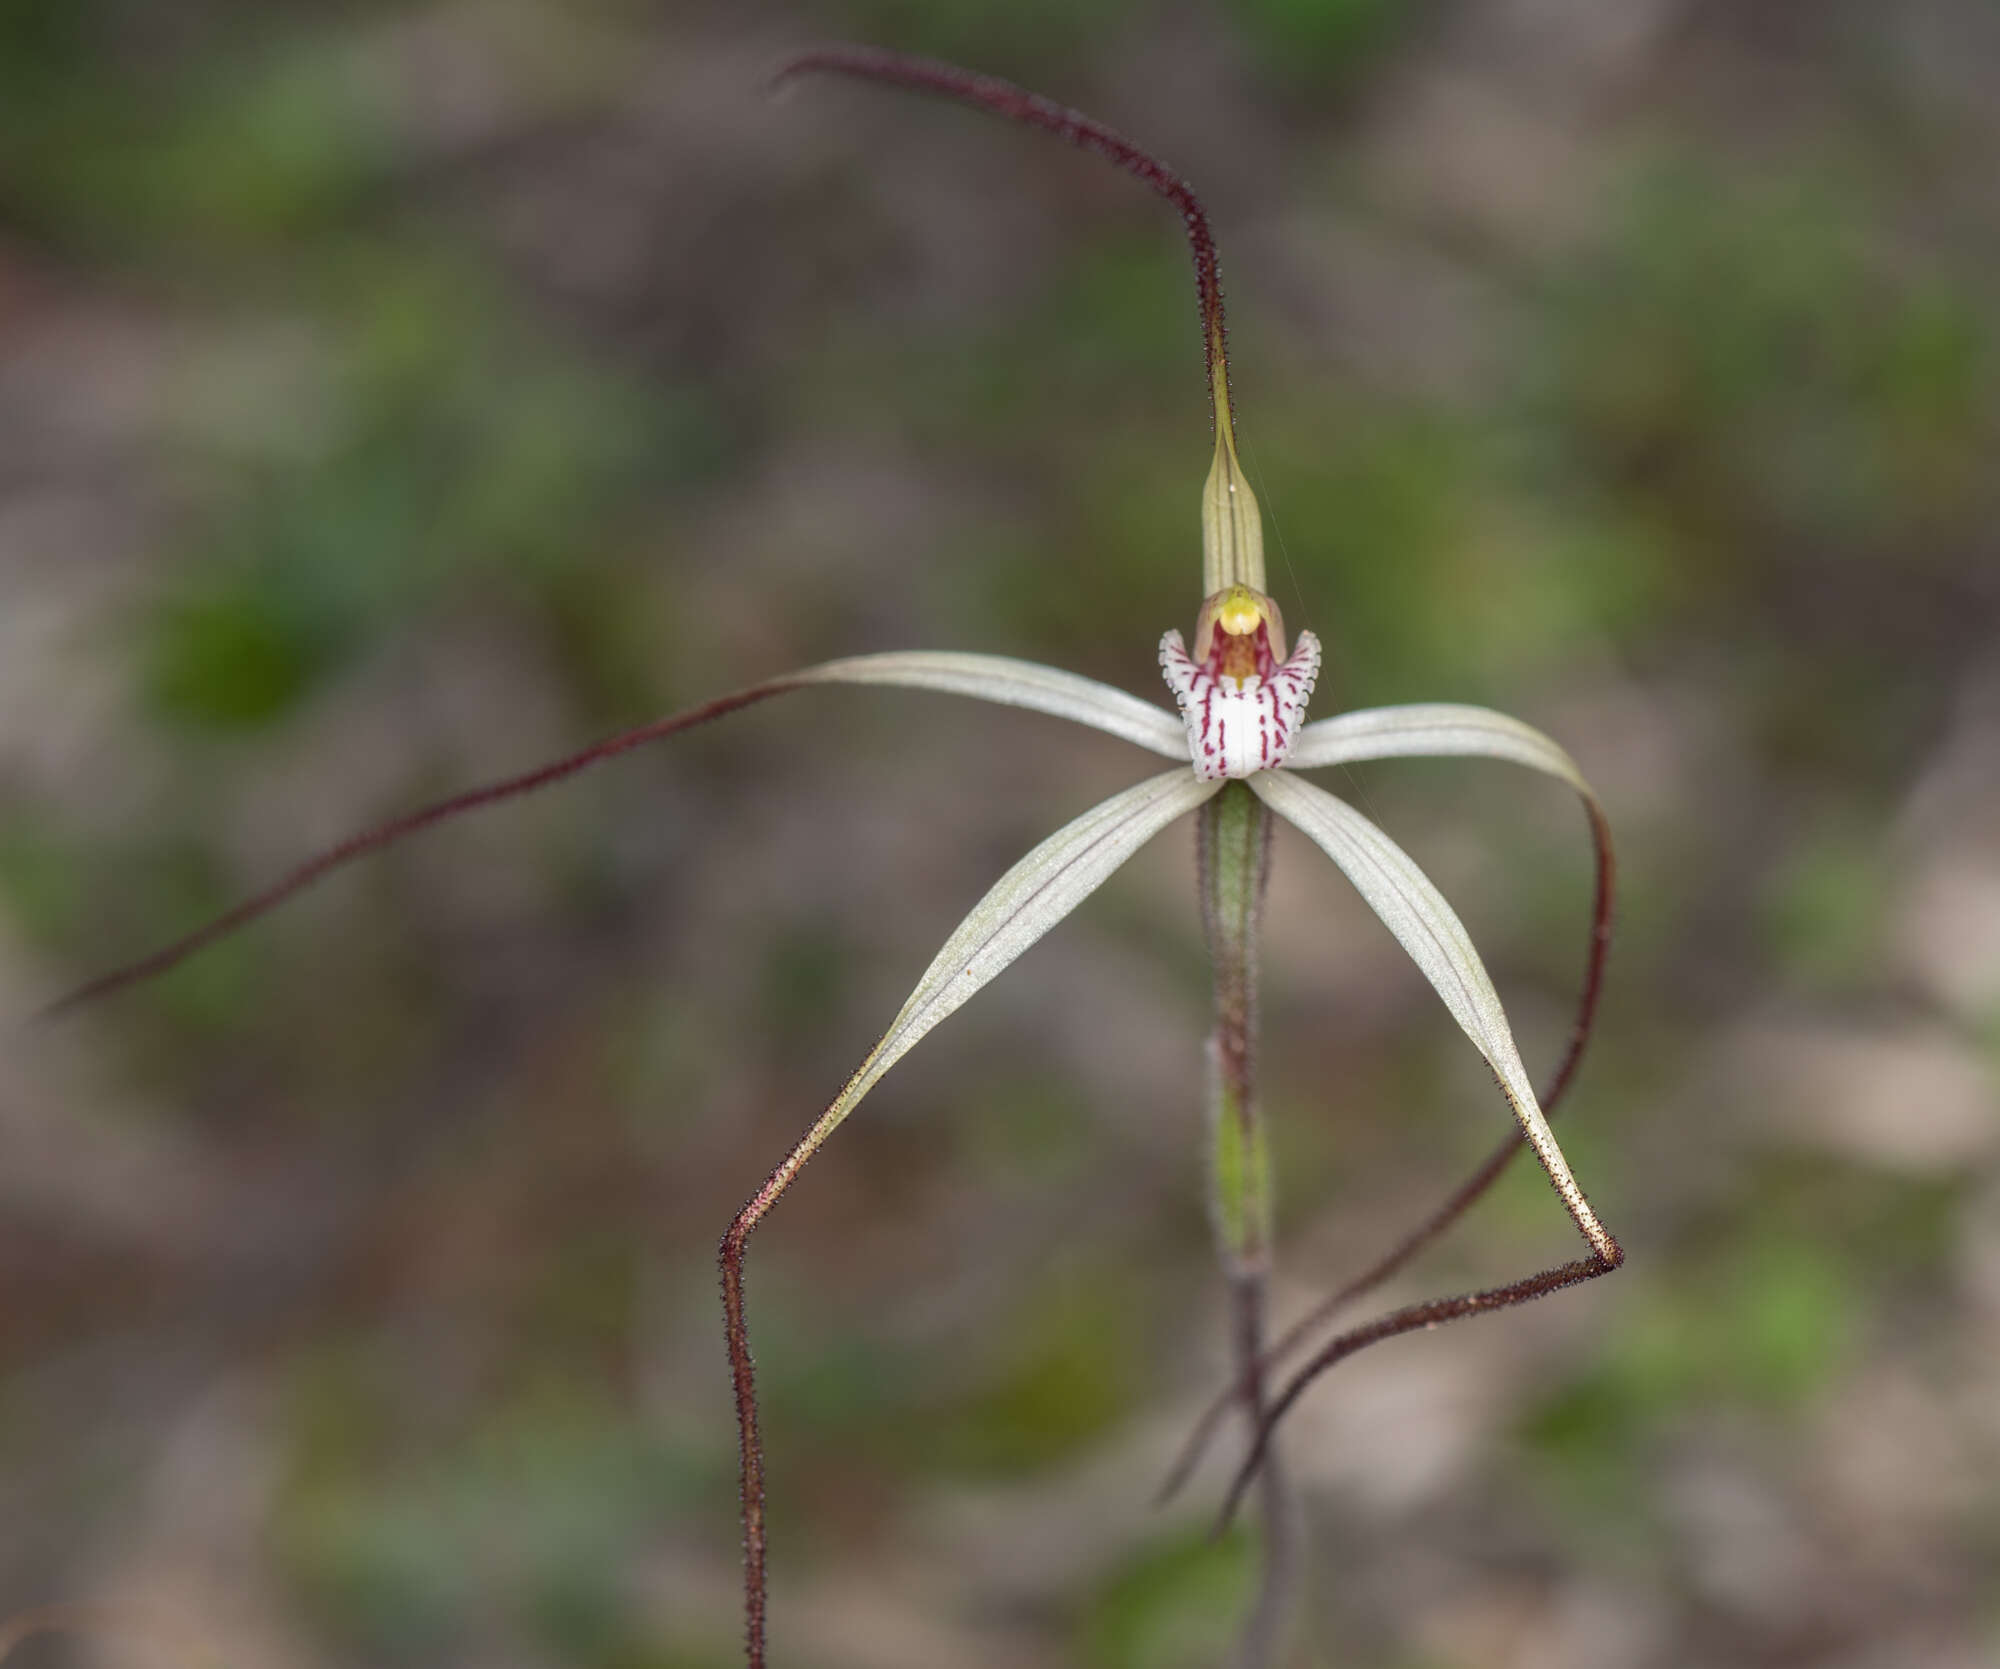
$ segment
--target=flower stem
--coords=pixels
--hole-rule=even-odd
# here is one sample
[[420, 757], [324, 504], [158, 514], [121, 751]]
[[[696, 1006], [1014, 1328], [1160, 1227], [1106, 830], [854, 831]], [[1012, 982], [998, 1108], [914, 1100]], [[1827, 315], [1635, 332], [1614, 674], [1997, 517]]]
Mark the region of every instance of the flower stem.
[[[1208, 1107], [1211, 1215], [1231, 1304], [1234, 1371], [1253, 1436], [1262, 1429], [1266, 1402], [1262, 1369], [1268, 1277], [1271, 1261], [1273, 1206], [1267, 1136], [1256, 1096], [1258, 933], [1271, 853], [1272, 817], [1261, 801], [1239, 781], [1232, 781], [1199, 812], [1198, 865], [1205, 931], [1214, 975], [1216, 1022], [1209, 1042]], [[1259, 1593], [1235, 1653], [1235, 1669], [1270, 1669], [1283, 1650], [1296, 1590], [1298, 1551], [1294, 1504], [1279, 1454], [1267, 1438], [1259, 1482], [1263, 1553]]]

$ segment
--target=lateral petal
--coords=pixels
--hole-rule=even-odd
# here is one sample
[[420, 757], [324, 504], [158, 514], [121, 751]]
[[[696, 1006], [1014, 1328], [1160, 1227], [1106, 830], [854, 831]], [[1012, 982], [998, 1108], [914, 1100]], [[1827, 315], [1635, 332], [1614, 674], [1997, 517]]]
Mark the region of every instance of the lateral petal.
[[1594, 802], [1595, 796], [1570, 755], [1542, 732], [1511, 716], [1483, 707], [1453, 704], [1414, 704], [1352, 711], [1307, 724], [1299, 734], [1286, 763], [1293, 769], [1309, 769], [1382, 758], [1487, 756], [1515, 762], [1560, 778]]
[[835, 660], [789, 675], [793, 683], [841, 683], [911, 687], [967, 696], [1072, 720], [1170, 758], [1185, 761], [1189, 756], [1183, 725], [1175, 714], [1114, 687], [1056, 668], [1013, 658], [944, 651], [900, 651]]

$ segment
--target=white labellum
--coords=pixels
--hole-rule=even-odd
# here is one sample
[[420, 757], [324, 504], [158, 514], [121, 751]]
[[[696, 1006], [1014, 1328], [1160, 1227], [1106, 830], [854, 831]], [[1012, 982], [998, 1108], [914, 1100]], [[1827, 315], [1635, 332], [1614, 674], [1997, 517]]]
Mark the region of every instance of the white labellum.
[[1294, 744], [1320, 667], [1321, 648], [1313, 632], [1302, 632], [1290, 657], [1265, 676], [1234, 677], [1211, 672], [1192, 661], [1179, 630], [1168, 630], [1160, 645], [1160, 665], [1183, 717], [1195, 773], [1204, 780], [1245, 777], [1282, 765]]

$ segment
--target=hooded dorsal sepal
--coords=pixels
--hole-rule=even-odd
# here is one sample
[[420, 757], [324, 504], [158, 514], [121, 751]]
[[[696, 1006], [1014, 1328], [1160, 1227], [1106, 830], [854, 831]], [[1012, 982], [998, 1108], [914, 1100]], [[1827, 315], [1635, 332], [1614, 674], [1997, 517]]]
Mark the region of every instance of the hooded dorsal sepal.
[[1226, 365], [1217, 338], [1214, 353], [1213, 389], [1216, 436], [1215, 450], [1202, 498], [1204, 584], [1211, 595], [1236, 587], [1261, 591], [1266, 582], [1260, 508], [1237, 455], [1228, 390]]

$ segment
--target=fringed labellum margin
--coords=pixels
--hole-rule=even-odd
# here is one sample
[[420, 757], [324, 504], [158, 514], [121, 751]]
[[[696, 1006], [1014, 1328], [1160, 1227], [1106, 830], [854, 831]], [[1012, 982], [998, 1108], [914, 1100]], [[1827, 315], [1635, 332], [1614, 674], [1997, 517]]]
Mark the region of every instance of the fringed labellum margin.
[[1304, 631], [1290, 657], [1286, 659], [1282, 618], [1273, 599], [1239, 584], [1209, 597], [1199, 616], [1194, 654], [1190, 657], [1179, 630], [1168, 630], [1160, 644], [1160, 667], [1182, 715], [1195, 772], [1203, 781], [1247, 777], [1283, 764], [1297, 738], [1320, 667], [1321, 647], [1313, 633]]

